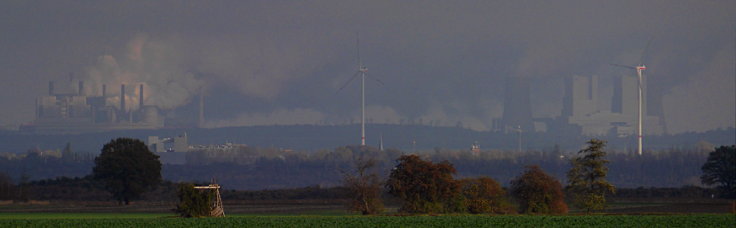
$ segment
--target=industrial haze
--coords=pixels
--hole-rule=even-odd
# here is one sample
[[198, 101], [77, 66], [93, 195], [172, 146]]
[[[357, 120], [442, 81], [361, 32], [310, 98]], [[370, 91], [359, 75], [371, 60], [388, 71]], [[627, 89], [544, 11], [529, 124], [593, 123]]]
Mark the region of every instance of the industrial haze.
[[[112, 1], [78, 2], [44, 2], [6, 1], [0, 4], [0, 49], [0, 124], [6, 129], [37, 133], [83, 133], [113, 130], [306, 124], [331, 126], [357, 124], [360, 118], [359, 83], [334, 94], [356, 69], [356, 32], [360, 32], [362, 61], [369, 69], [369, 75], [386, 83], [382, 85], [367, 81], [367, 119], [375, 125], [426, 125], [452, 128], [456, 126], [491, 133], [546, 132], [569, 135], [632, 137], [634, 133], [634, 73], [608, 64], [638, 65], [648, 40], [653, 40], [644, 57], [645, 70], [645, 136], [731, 128], [736, 122], [736, 45], [736, 1], [505, 1], [427, 1], [414, 3], [387, 1], [243, 2], [191, 2], [161, 1], [142, 3]], [[380, 132], [368, 127], [368, 140], [375, 143]], [[471, 137], [463, 145], [470, 145], [475, 139]]]

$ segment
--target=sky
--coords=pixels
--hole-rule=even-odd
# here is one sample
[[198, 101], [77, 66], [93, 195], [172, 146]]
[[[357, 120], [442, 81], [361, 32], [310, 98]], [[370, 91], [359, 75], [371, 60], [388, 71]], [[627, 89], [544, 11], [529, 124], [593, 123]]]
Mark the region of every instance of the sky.
[[[361, 61], [369, 69], [366, 84], [367, 119], [374, 123], [400, 123], [419, 120], [437, 125], [454, 126], [459, 123], [476, 130], [489, 130], [493, 120], [503, 113], [504, 80], [508, 77], [525, 77], [531, 80], [531, 101], [534, 118], [558, 117], [562, 111], [563, 79], [573, 75], [599, 75], [602, 97], [611, 93], [611, 78], [630, 73], [609, 64], [637, 65], [648, 41], [652, 41], [644, 56], [649, 100], [661, 100], [669, 133], [698, 132], [735, 126], [736, 116], [736, 1], [629, 0], [615, 1], [324, 1], [1, 1], [0, 10], [0, 126], [12, 127], [33, 121], [35, 98], [48, 94], [48, 81], [67, 81], [71, 73], [75, 79], [84, 80], [89, 94], [100, 94], [100, 84], [145, 83], [147, 91], [146, 103], [158, 105], [169, 115], [177, 115], [176, 110], [187, 110], [201, 92], [205, 94], [206, 126], [213, 127], [282, 124], [341, 124], [360, 121], [360, 83], [356, 80], [339, 90], [357, 71], [357, 41], [359, 36]], [[602, 110], [610, 106], [610, 101], [601, 101]]]

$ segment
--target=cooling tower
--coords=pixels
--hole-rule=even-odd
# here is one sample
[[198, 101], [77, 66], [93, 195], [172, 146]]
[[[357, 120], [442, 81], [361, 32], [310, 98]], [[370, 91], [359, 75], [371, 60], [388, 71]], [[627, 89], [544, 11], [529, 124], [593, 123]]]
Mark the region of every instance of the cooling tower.
[[202, 128], [204, 125], [204, 95], [202, 92], [199, 97], [199, 110], [198, 123], [198, 127]]
[[124, 112], [126, 111], [125, 102], [125, 84], [123, 84], [121, 85], [120, 98], [120, 109], [123, 113]]
[[144, 85], [142, 84], [140, 84], [139, 92], [139, 109], [142, 110], [144, 106]]
[[530, 88], [528, 79], [519, 77], [507, 77], [506, 82], [504, 102], [504, 109], [502, 119], [503, 129], [508, 132], [513, 131], [521, 127], [521, 130], [525, 132], [534, 132], [530, 100]]

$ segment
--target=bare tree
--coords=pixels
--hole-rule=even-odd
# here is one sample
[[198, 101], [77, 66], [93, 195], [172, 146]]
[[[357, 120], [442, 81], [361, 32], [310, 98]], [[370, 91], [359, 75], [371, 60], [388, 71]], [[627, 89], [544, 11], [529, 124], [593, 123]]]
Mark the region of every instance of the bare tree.
[[362, 157], [355, 160], [353, 172], [344, 172], [344, 180], [343, 180], [345, 187], [349, 189], [351, 193], [351, 201], [348, 210], [360, 212], [364, 215], [378, 214], [383, 211], [383, 203], [381, 197], [381, 193], [383, 184], [381, 180], [374, 170], [377, 164], [376, 159]]

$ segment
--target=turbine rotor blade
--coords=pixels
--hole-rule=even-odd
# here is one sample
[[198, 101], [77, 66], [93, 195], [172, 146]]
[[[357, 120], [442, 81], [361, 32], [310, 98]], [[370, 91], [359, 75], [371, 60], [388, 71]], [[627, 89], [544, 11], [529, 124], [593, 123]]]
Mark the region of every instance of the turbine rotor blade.
[[[385, 83], [378, 79], [374, 77], [370, 76], [371, 79], [375, 80], [376, 82], [383, 86], [384, 84], [385, 86]], [[368, 77], [369, 75], [366, 73], [364, 74]]]
[[354, 81], [356, 77], [357, 79], [357, 76], [359, 76], [361, 72], [359, 71], [357, 72], [353, 75], [349, 81], [348, 81], [336, 91], [336, 94], [340, 92], [342, 90], [353, 81]]
[[639, 66], [641, 66], [643, 65], [643, 61], [645, 58], [649, 48], [653, 39], [651, 36], [647, 43], [645, 47], [642, 51], [641, 58], [640, 56]]
[[357, 63], [359, 68], [362, 67], [362, 63], [360, 57], [360, 47], [359, 36], [359, 32], [356, 32], [356, 41], [357, 57]]
[[636, 67], [632, 66], [630, 66], [619, 64], [609, 64], [613, 66], [625, 68], [632, 69], [636, 70]]

